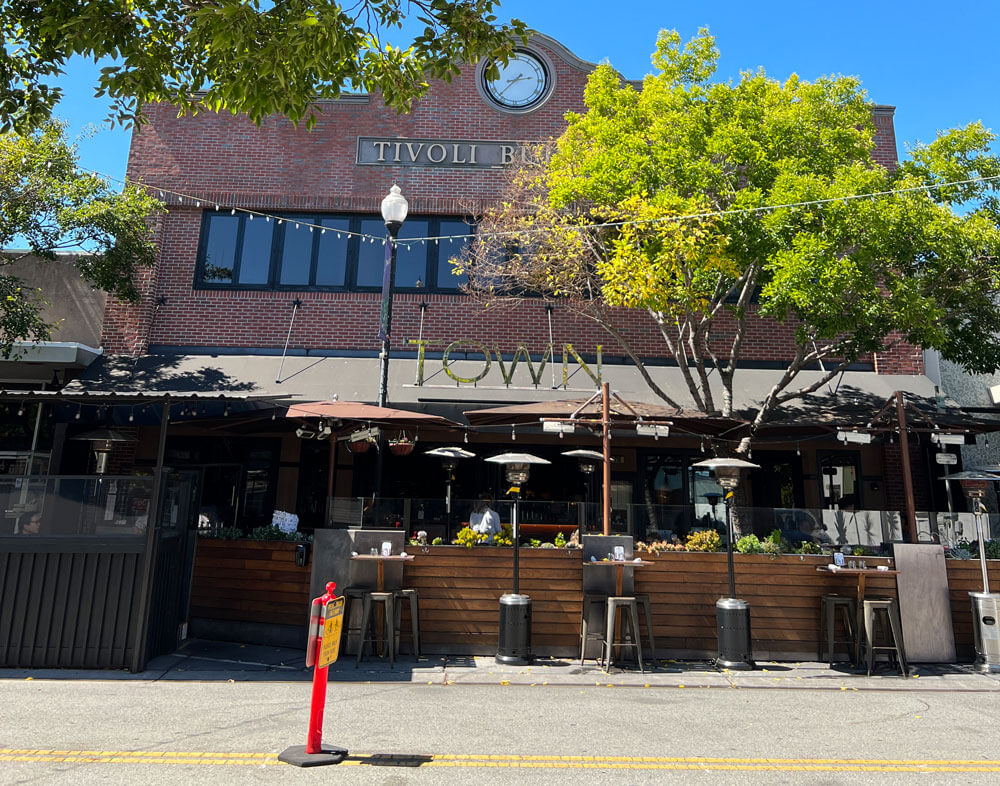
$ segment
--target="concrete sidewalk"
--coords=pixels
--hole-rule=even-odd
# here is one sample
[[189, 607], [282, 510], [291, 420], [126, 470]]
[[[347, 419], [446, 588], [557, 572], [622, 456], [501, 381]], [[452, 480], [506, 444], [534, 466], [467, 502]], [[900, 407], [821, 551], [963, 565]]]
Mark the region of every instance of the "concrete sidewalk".
[[[430, 656], [417, 659], [403, 654], [392, 667], [386, 660], [368, 657], [356, 669], [354, 656], [344, 656], [329, 669], [330, 682], [472, 685], [599, 686], [686, 688], [745, 688], [794, 690], [1000, 692], [1000, 675], [975, 673], [970, 664], [911, 664], [911, 676], [904, 678], [886, 663], [879, 664], [872, 676], [847, 664], [829, 665], [815, 662], [758, 662], [756, 671], [719, 670], [709, 661], [658, 660], [641, 672], [633, 665], [624, 669], [616, 666], [606, 673], [591, 659], [581, 666], [578, 660], [541, 658], [528, 666], [500, 666], [492, 656]], [[190, 639], [172, 654], [153, 659], [144, 671], [137, 674], [115, 671], [48, 669], [0, 669], [0, 679], [249, 682], [299, 682], [311, 680], [312, 670], [305, 667], [303, 650]]]

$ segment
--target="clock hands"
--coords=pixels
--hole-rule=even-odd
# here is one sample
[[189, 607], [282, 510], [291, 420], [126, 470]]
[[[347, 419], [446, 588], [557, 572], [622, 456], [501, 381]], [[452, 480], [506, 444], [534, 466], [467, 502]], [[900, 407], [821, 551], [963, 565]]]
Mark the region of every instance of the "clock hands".
[[503, 95], [514, 83], [530, 78], [524, 74], [518, 74], [518, 76], [512, 79], [508, 79], [505, 87], [500, 91], [499, 95]]

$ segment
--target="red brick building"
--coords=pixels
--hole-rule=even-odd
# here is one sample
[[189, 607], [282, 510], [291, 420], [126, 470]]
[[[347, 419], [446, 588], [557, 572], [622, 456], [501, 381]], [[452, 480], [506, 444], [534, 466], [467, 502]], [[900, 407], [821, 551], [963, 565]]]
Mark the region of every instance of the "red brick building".
[[[466, 409], [509, 403], [586, 398], [594, 392], [597, 370], [625, 400], [656, 401], [613, 340], [592, 323], [540, 302], [509, 310], [485, 310], [461, 293], [447, 263], [472, 233], [474, 217], [501, 193], [505, 164], [519, 157], [525, 142], [548, 140], [562, 133], [566, 111], [581, 111], [584, 84], [592, 67], [546, 36], [535, 34], [510, 72], [493, 86], [484, 81], [482, 63], [447, 83], [436, 83], [410, 114], [398, 115], [370, 95], [322, 103], [315, 127], [307, 132], [276, 116], [256, 127], [244, 118], [210, 114], [179, 118], [168, 104], [149, 107], [149, 123], [133, 136], [127, 176], [160, 192], [169, 209], [157, 225], [160, 259], [144, 280], [142, 304], [109, 303], [101, 339], [106, 357], [79, 382], [83, 389], [174, 390], [249, 397], [255, 404], [232, 399], [232, 413], [219, 402], [179, 405], [171, 415], [167, 462], [203, 468], [209, 513], [222, 523], [249, 526], [267, 522], [273, 508], [298, 512], [307, 527], [333, 522], [327, 498], [364, 497], [373, 491], [371, 456], [354, 456], [343, 442], [300, 439], [281, 417], [288, 403], [331, 399], [376, 401], [384, 234], [379, 204], [394, 183], [399, 185], [410, 206], [401, 232], [394, 294], [389, 404], [461, 419]], [[898, 444], [845, 446], [830, 430], [784, 434], [757, 445], [752, 458], [764, 468], [752, 485], [752, 504], [765, 509], [903, 510]], [[704, 492], [715, 484], [689, 465], [706, 456], [704, 439], [682, 434], [659, 440], [616, 433], [614, 470], [616, 525], [637, 535], [683, 533], [705, 509]], [[459, 440], [482, 457], [511, 447], [512, 428], [437, 434], [405, 459], [386, 456], [386, 495], [411, 501], [392, 515], [413, 529], [434, 517], [417, 513], [445, 492], [440, 463], [420, 455], [425, 447]], [[919, 349], [904, 345], [867, 359], [845, 374], [838, 394], [852, 391], [881, 403], [897, 388], [933, 398]], [[560, 453], [573, 447], [594, 447], [594, 438], [580, 435], [560, 440], [535, 426], [513, 429], [516, 449], [529, 449], [555, 462], [531, 483], [537, 496], [564, 501], [586, 497], [587, 483]], [[791, 354], [791, 328], [760, 319], [747, 337], [742, 394], [750, 404]], [[663, 359], [662, 338], [645, 312], [621, 312], [621, 328], [663, 383], [680, 392], [677, 374]], [[476, 459], [456, 469], [456, 497], [468, 499], [483, 488], [500, 491], [498, 472]], [[875, 106], [876, 160], [888, 166], [897, 161], [892, 106]], [[912, 463], [920, 510], [935, 508], [926, 450], [914, 441]], [[632, 511], [644, 505], [663, 506], [662, 527]], [[147, 460], [154, 448], [141, 440], [131, 461]], [[520, 364], [508, 383], [504, 379], [521, 345]]]

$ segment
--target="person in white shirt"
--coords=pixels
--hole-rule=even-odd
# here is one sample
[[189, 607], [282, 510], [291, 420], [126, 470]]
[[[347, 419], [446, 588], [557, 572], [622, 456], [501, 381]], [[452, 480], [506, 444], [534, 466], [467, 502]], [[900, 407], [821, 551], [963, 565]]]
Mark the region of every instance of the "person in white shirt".
[[470, 516], [470, 528], [475, 532], [488, 535], [486, 543], [493, 543], [495, 535], [501, 532], [501, 524], [499, 514], [491, 508], [492, 500], [489, 494], [484, 493], [480, 495], [478, 503]]

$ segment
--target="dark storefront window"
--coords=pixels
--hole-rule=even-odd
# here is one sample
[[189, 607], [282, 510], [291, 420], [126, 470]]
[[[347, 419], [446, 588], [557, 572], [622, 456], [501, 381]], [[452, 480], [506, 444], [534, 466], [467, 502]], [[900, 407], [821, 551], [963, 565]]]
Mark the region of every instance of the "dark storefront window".
[[[251, 289], [330, 289], [353, 290], [379, 289], [382, 284], [385, 248], [381, 241], [386, 232], [382, 219], [352, 215], [291, 214], [270, 220], [239, 213], [206, 211], [203, 220], [195, 285], [204, 288]], [[466, 278], [452, 274], [449, 260], [459, 255], [472, 236], [472, 226], [460, 218], [414, 218], [407, 219], [400, 230], [397, 254], [395, 288], [400, 290], [456, 291]], [[377, 238], [374, 243], [359, 234]]]

